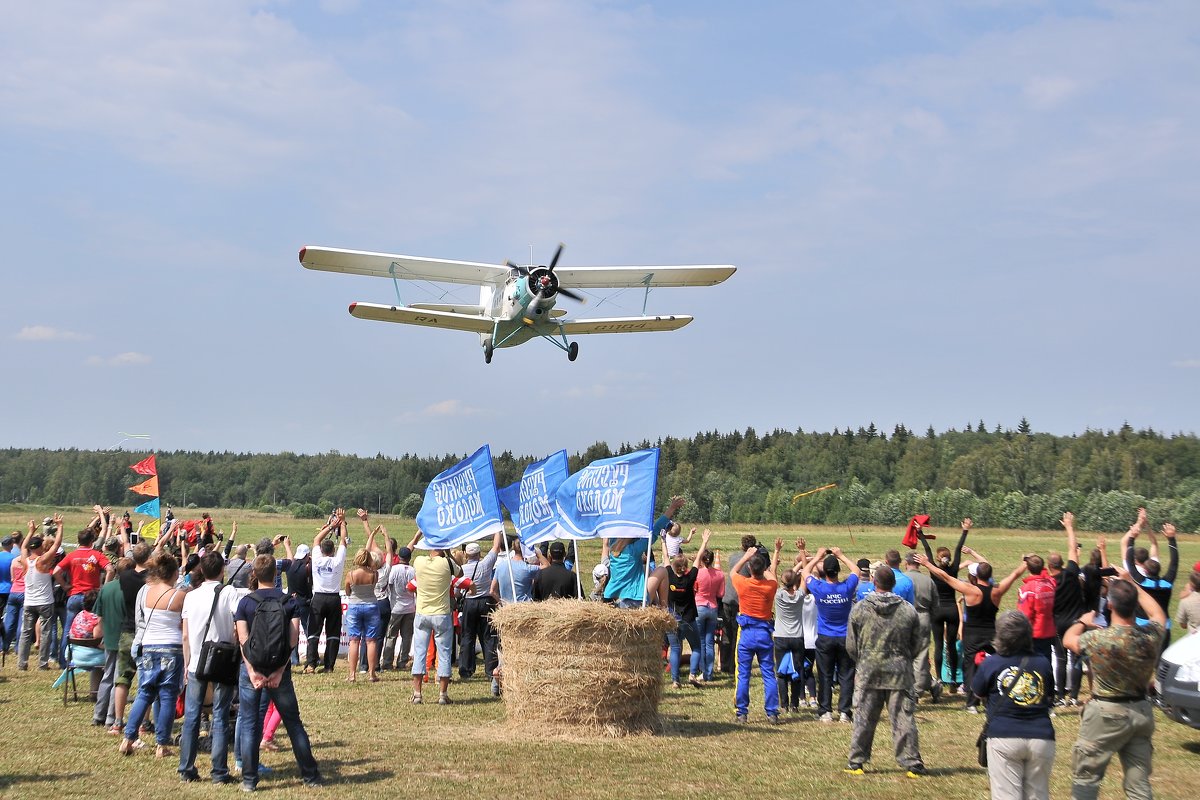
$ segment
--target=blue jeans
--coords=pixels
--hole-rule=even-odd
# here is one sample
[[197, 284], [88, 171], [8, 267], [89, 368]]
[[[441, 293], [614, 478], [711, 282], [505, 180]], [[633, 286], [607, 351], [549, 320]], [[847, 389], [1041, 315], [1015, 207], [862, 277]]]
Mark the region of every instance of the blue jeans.
[[320, 780], [319, 768], [313, 755], [309, 738], [301, 719], [289, 665], [285, 667], [278, 687], [257, 689], [252, 686], [244, 663], [239, 673], [239, 708], [238, 749], [241, 757], [243, 786], [256, 787], [258, 781], [260, 746], [263, 733], [263, 717], [259, 712], [260, 704], [265, 702], [267, 698], [274, 702], [290, 740], [295, 758], [303, 780]]
[[[296, 615], [300, 623], [300, 643], [306, 646], [309, 625], [311, 618], [311, 598], [306, 598], [295, 595], [293, 597], [297, 613]], [[301, 662], [300, 644], [292, 650], [291, 662], [293, 666], [298, 666]]]
[[[178, 771], [181, 776], [197, 777], [195, 764], [199, 740], [199, 732], [201, 713], [208, 682], [197, 679], [195, 673], [189, 673], [185, 704], [185, 712], [180, 745], [180, 760]], [[212, 683], [213, 695], [211, 734], [211, 776], [214, 781], [219, 780], [228, 775], [228, 718], [234, 695], [235, 687], [220, 683]]]
[[741, 629], [737, 647], [738, 666], [735, 702], [738, 716], [742, 716], [748, 714], [749, 700], [749, 684], [752, 661], [757, 657], [764, 686], [764, 706], [768, 717], [778, 715], [779, 707], [778, 687], [774, 666], [774, 653], [771, 623], [739, 614], [738, 621]]
[[159, 703], [155, 720], [155, 737], [158, 745], [167, 747], [171, 742], [171, 731], [175, 716], [175, 704], [180, 691], [184, 665], [182, 646], [160, 646], [152, 645], [143, 647], [141, 656], [135, 659], [138, 667], [138, 692], [127, 720], [124, 735], [127, 740], [138, 739], [138, 730], [152, 703], [157, 699]]
[[15, 649], [19, 639], [22, 614], [25, 596], [24, 592], [14, 592], [9, 594], [7, 603], [4, 609], [3, 619], [4, 639], [4, 650]]
[[696, 629], [701, 642], [702, 672], [705, 681], [712, 681], [715, 661], [715, 635], [718, 625], [718, 608], [698, 605], [697, 612]]
[[66, 615], [63, 627], [63, 632], [59, 643], [58, 652], [59, 653], [58, 660], [60, 664], [66, 664], [66, 651], [70, 628], [75, 618], [79, 612], [83, 610], [83, 594], [76, 594], [68, 597], [66, 605]]
[[700, 640], [693, 623], [681, 620], [679, 616], [675, 615], [678, 626], [676, 630], [668, 632], [670, 673], [674, 682], [678, 683], [680, 679], [680, 665], [683, 640], [687, 641], [691, 650], [689, 672], [689, 676], [699, 673], [701, 657]]
[[429, 643], [431, 635], [435, 642], [437, 653], [437, 678], [451, 678], [451, 654], [454, 632], [451, 614], [439, 615], [427, 615], [417, 614], [414, 621], [412, 676], [425, 675]]

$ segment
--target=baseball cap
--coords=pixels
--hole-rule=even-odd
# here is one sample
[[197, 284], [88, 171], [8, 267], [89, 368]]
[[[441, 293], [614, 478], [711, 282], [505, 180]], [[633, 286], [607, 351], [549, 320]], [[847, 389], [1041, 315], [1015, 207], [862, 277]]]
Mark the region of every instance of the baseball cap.
[[968, 565], [967, 571], [971, 577], [977, 577], [978, 563], [976, 562]]
[[410, 548], [406, 547], [401, 547], [397, 552], [398, 557], [405, 560], [409, 560], [412, 556], [412, 552]]
[[565, 556], [566, 549], [562, 542], [555, 541], [549, 545], [549, 553], [551, 556], [556, 558]]
[[834, 555], [831, 554], [826, 556], [823, 562], [823, 567], [824, 571], [827, 575], [832, 574], [837, 574], [840, 570], [840, 566], [838, 558]]
[[14, 543], [13, 537], [10, 535], [0, 539], [0, 546], [6, 546], [10, 545]]
[[295, 554], [295, 559], [303, 559], [308, 555], [310, 551], [310, 547], [306, 544], [302, 544], [297, 547]]
[[861, 571], [867, 570], [871, 568], [871, 563], [869, 559], [865, 558], [860, 558], [856, 563], [857, 568]]
[[480, 546], [477, 542], [472, 542], [467, 545], [465, 551], [469, 555], [476, 555], [480, 554], [481, 550]]

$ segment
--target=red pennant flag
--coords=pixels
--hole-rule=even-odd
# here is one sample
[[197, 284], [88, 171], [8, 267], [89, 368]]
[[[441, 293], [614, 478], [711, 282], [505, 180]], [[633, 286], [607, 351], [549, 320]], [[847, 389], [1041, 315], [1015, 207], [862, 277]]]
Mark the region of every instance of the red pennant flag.
[[159, 488], [157, 475], [139, 484], [129, 487], [129, 491], [153, 497], [159, 497]]
[[153, 454], [145, 459], [130, 467], [134, 472], [143, 475], [153, 476], [157, 475], [155, 460], [155, 455]]

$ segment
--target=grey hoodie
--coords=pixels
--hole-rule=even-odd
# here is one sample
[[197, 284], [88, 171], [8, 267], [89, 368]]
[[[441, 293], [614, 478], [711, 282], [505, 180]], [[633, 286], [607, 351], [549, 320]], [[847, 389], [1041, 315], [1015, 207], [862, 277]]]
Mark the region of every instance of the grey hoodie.
[[847, 628], [846, 647], [848, 654], [858, 662], [855, 681], [857, 687], [881, 689], [911, 689], [913, 685], [912, 661], [921, 644], [917, 614], [911, 605], [893, 593], [874, 591], [854, 605]]

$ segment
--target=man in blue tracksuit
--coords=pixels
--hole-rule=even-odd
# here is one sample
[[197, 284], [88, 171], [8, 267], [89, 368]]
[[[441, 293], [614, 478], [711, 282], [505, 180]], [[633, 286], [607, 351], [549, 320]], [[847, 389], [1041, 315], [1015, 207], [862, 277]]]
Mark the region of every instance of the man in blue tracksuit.
[[[772, 616], [778, 583], [775, 576], [783, 544], [782, 539], [777, 539], [774, 557], [769, 565], [756, 548], [747, 549], [730, 573], [738, 593], [741, 613], [737, 616], [740, 632], [737, 648], [738, 668], [735, 701], [737, 722], [744, 723], [748, 720], [750, 672], [753, 660], [757, 657], [764, 686], [764, 707], [769, 723], [779, 724], [779, 709], [778, 686], [775, 672]], [[749, 565], [750, 577], [739, 574], [743, 565]]]

